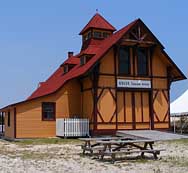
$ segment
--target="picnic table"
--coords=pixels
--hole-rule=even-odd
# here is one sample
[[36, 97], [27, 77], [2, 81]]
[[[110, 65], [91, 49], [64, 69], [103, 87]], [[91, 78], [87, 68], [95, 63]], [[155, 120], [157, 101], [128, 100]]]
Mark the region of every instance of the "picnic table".
[[123, 137], [102, 137], [98, 138], [80, 138], [78, 139], [84, 142], [84, 145], [81, 145], [83, 152], [84, 155], [86, 152], [87, 151], [91, 153], [92, 155], [94, 151], [95, 150], [100, 148], [98, 146], [102, 145], [96, 141], [104, 141], [119, 140], [129, 140], [127, 139], [131, 140], [131, 138]]
[[157, 160], [157, 155], [159, 155], [159, 153], [164, 150], [154, 149], [153, 145], [155, 141], [154, 140], [144, 139], [136, 139], [126, 138], [120, 137], [122, 138], [116, 137], [110, 137], [108, 138], [81, 138], [80, 140], [84, 141], [85, 143], [86, 144], [82, 145], [83, 154], [85, 154], [86, 151], [88, 151], [92, 154], [94, 154], [94, 151], [96, 151], [95, 155], [96, 153], [103, 161], [105, 155], [106, 156], [111, 156], [112, 162], [115, 162], [116, 156], [116, 155], [121, 154], [141, 153], [141, 157], [143, 158], [145, 153], [149, 153], [153, 154], [155, 160], [156, 158]]

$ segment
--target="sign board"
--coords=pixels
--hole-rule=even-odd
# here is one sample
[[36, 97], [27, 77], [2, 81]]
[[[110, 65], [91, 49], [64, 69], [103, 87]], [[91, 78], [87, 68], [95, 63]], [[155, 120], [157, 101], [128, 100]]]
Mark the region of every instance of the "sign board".
[[142, 88], [145, 89], [150, 89], [151, 87], [151, 81], [149, 80], [131, 80], [117, 79], [117, 87], [120, 88], [140, 88], [138, 89]]

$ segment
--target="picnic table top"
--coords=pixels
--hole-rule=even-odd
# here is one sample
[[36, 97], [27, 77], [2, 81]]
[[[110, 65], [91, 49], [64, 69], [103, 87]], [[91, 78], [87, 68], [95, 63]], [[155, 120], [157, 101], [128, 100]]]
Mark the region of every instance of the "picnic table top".
[[123, 144], [138, 143], [152, 143], [156, 141], [154, 140], [114, 140], [106, 141], [98, 140], [95, 142], [102, 144], [118, 144], [123, 143]]
[[155, 142], [155, 140], [147, 139], [133, 139], [125, 137], [101, 137], [97, 138], [79, 138], [79, 140], [87, 142], [90, 141], [95, 141], [96, 143], [105, 144], [117, 144], [122, 143], [126, 144], [131, 143], [146, 143], [146, 142], [150, 143]]
[[84, 141], [99, 141], [112, 140], [118, 140], [125, 139], [129, 139], [131, 138], [123, 137], [99, 137], [97, 138], [79, 138], [79, 140]]

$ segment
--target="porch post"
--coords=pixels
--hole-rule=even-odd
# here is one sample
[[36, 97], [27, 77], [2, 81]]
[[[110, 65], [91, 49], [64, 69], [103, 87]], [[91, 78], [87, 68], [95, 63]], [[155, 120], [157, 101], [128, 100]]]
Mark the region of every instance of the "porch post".
[[1, 125], [2, 129], [1, 127], [1, 132], [2, 134], [4, 130], [3, 127], [4, 124], [3, 119], [3, 112], [0, 112], [1, 117], [0, 115], [1, 121]]
[[118, 129], [118, 109], [117, 100], [118, 102], [117, 97], [117, 60], [118, 54], [120, 47], [120, 43], [118, 43], [118, 44], [114, 46], [114, 73], [115, 77], [114, 75], [115, 85], [115, 110], [116, 124], [116, 132]]
[[151, 83], [150, 99], [150, 106], [149, 104], [150, 108], [150, 130], [154, 130], [154, 109], [153, 111], [154, 107], [154, 103], [153, 94], [154, 94], [153, 89], [153, 57], [155, 50], [156, 46], [152, 46], [150, 49], [149, 53], [150, 63], [149, 65], [150, 67]]
[[[0, 124], [2, 126], [2, 112], [0, 112], [0, 121], [1, 121], [1, 124]], [[1, 132], [2, 132], [2, 129], [1, 129]], [[2, 127], [1, 128], [2, 128]]]
[[97, 118], [98, 110], [97, 106], [98, 102], [98, 88], [99, 72], [99, 64], [97, 64], [94, 68], [91, 75], [92, 83], [93, 97], [94, 111], [93, 109], [94, 117], [94, 131], [98, 130], [97, 129]]
[[5, 112], [2, 112], [2, 125], [3, 123], [2, 131], [4, 134], [4, 129], [5, 121], [4, 123]]

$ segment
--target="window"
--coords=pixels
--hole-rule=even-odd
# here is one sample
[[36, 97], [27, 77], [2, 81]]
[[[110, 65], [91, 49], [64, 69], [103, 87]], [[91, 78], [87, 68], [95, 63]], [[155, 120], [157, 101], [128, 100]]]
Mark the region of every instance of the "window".
[[85, 34], [83, 37], [83, 41], [86, 41], [87, 37]]
[[102, 36], [101, 32], [96, 32], [95, 30], [94, 34], [94, 38], [101, 38]]
[[85, 56], [82, 56], [80, 59], [80, 65], [84, 65], [86, 60], [85, 61]]
[[87, 54], [84, 55], [80, 57], [80, 65], [84, 65], [85, 64], [91, 59], [91, 55], [85, 55]]
[[129, 75], [130, 73], [130, 48], [128, 47], [120, 47], [119, 54], [119, 74], [122, 75]]
[[143, 76], [148, 75], [148, 64], [147, 59], [148, 61], [147, 54], [147, 49], [143, 48], [138, 48], [137, 55], [137, 71], [138, 75]]
[[106, 38], [110, 36], [110, 34], [106, 32], [103, 32], [103, 37]]
[[88, 32], [87, 36], [87, 40], [91, 38], [91, 32], [92, 31]]
[[88, 33], [83, 36], [83, 41], [86, 41], [91, 38], [92, 35], [90, 30]]
[[67, 73], [69, 69], [68, 70], [68, 65], [65, 65], [64, 68], [64, 73]]
[[8, 111], [8, 122], [7, 123], [9, 128], [10, 126], [10, 111]]
[[63, 74], [69, 73], [68, 72], [76, 65], [74, 64], [65, 64], [67, 65], [63, 65], [63, 71], [64, 69]]
[[53, 102], [43, 102], [42, 105], [42, 120], [55, 120], [55, 112], [56, 104]]

